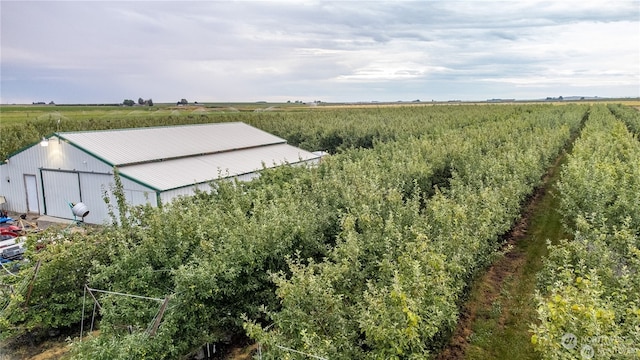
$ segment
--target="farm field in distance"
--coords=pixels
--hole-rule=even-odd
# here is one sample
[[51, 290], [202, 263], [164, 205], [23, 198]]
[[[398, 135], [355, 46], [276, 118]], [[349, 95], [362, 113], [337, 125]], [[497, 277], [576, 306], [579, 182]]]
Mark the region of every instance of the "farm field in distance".
[[[23, 123], [27, 121], [59, 120], [80, 121], [94, 119], [145, 118], [167, 116], [183, 116], [205, 114], [265, 111], [303, 111], [319, 109], [354, 108], [412, 106], [452, 105], [447, 102], [418, 102], [374, 103], [304, 103], [300, 102], [284, 103], [274, 103], [256, 102], [254, 103], [191, 103], [179, 106], [174, 103], [157, 103], [150, 107], [145, 105], [124, 106], [120, 104], [102, 105], [49, 105], [45, 104], [31, 105], [0, 105], [0, 127]], [[578, 103], [619, 103], [634, 107], [640, 107], [640, 99], [604, 99], [599, 101], [582, 101]], [[550, 104], [562, 104], [573, 103], [570, 101], [560, 102], [541, 101], [530, 103]], [[459, 103], [465, 105], [484, 104], [495, 105], [495, 103], [481, 102], [471, 102], [469, 103]], [[522, 104], [521, 102], [503, 103], [507, 105]]]
[[[0, 106], [0, 160], [54, 132], [236, 121], [241, 121], [286, 139], [291, 144], [307, 150], [330, 153], [316, 168], [282, 167], [264, 171], [261, 177], [249, 183], [220, 183], [216, 191], [178, 200], [159, 208], [127, 208], [128, 215], [111, 225], [58, 236], [55, 229], [28, 237], [28, 260], [12, 276], [3, 271], [0, 282], [0, 357], [29, 352], [29, 341], [47, 339], [49, 333], [64, 332], [73, 344], [63, 359], [193, 358], [208, 343], [227, 356], [246, 344], [245, 352], [268, 359], [462, 358], [477, 359], [506, 357], [517, 359], [577, 357], [591, 354], [601, 359], [640, 356], [640, 214], [640, 183], [639, 100], [590, 102], [477, 104], [418, 103], [356, 104], [161, 104], [150, 107], [17, 105]], [[160, 317], [158, 302], [121, 297], [114, 292], [168, 300]], [[98, 295], [96, 300], [87, 297], [85, 286], [112, 291]], [[80, 341], [80, 328], [101, 330]], [[501, 281], [487, 280], [485, 274], [497, 274]], [[149, 331], [159, 317], [157, 331]], [[509, 344], [518, 344], [517, 354]]]

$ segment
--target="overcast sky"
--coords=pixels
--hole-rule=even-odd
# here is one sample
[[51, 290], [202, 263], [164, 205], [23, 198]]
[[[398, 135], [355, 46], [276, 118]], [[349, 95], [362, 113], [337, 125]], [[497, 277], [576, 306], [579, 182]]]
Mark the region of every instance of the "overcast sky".
[[62, 103], [119, 103], [126, 99], [151, 98], [156, 102], [174, 102], [184, 98], [191, 102], [315, 101], [340, 102], [344, 101], [483, 100], [494, 98], [530, 99], [563, 96], [640, 97], [640, 1], [425, 1], [415, 2], [393, 1], [281, 1], [1, 1], [1, 104], [40, 101]]

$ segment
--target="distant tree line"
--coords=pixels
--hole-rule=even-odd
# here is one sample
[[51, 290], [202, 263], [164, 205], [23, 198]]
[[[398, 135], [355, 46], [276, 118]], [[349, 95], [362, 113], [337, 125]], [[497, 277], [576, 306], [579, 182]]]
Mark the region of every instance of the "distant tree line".
[[[140, 105], [144, 105], [153, 106], [153, 101], [152, 99], [148, 99], [146, 100], [140, 97], [137, 102]], [[122, 104], [126, 106], [133, 106], [137, 103], [134, 102], [134, 100], [129, 99], [125, 99]]]

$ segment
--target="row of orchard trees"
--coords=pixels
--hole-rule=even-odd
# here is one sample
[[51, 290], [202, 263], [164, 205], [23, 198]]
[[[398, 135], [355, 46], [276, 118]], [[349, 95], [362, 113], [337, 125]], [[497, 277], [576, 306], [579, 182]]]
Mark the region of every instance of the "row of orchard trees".
[[625, 106], [618, 104], [609, 104], [608, 107], [614, 115], [625, 123], [630, 131], [636, 134], [640, 134], [640, 111], [631, 107]]
[[[552, 246], [539, 280], [538, 311], [540, 323], [533, 326], [532, 342], [546, 359], [590, 358], [605, 359], [625, 359], [640, 358], [640, 146], [637, 134], [629, 132], [624, 122], [619, 120], [605, 106], [595, 106], [562, 171], [558, 187], [564, 223], [574, 234], [574, 239]], [[616, 115], [627, 111], [617, 108]]]
[[[303, 358], [288, 349], [330, 359], [395, 358], [426, 359], [440, 346], [457, 321], [459, 303], [474, 273], [490, 262], [499, 244], [499, 237], [510, 228], [519, 213], [522, 202], [538, 183], [550, 162], [569, 138], [571, 131], [577, 129], [584, 114], [584, 108], [565, 108], [521, 114], [518, 118], [487, 122], [442, 134], [436, 139], [407, 141], [375, 148], [382, 153], [371, 153], [371, 159], [357, 163], [357, 178], [345, 180], [352, 183], [357, 179], [355, 197], [366, 200], [349, 207], [341, 219], [341, 229], [335, 245], [321, 261], [304, 261], [298, 258], [289, 259], [290, 273], [277, 273], [273, 275], [282, 308], [270, 312], [262, 325], [249, 320], [245, 325], [249, 334], [263, 345], [265, 358]], [[399, 189], [380, 187], [376, 178], [387, 176], [376, 171], [370, 174], [370, 166], [386, 153], [395, 153], [418, 157], [428, 169], [443, 163], [450, 175], [445, 184], [426, 199], [403, 197]], [[420, 194], [425, 189], [417, 185]], [[411, 173], [410, 178], [420, 179]]]
[[[260, 178], [250, 183], [219, 183], [215, 191], [184, 198], [158, 208], [129, 208], [127, 217], [87, 235], [71, 234], [53, 239], [40, 251], [41, 244], [31, 243], [28, 255], [31, 261], [17, 275], [1, 278], [15, 289], [11, 296], [0, 299], [0, 334], [4, 335], [76, 325], [84, 318], [88, 328], [94, 303], [84, 295], [85, 285], [113, 293], [97, 293], [100, 335], [74, 345], [72, 357], [80, 359], [148, 359], [180, 358], [207, 342], [219, 342], [245, 332], [263, 345], [265, 359], [299, 356], [285, 348], [330, 358], [425, 358], [440, 346], [457, 321], [459, 303], [472, 276], [491, 261], [500, 244], [500, 238], [519, 216], [520, 208], [554, 158], [581, 124], [586, 106], [524, 106], [433, 107], [407, 110], [394, 108], [344, 112], [342, 123], [332, 112], [313, 116], [319, 123], [285, 122], [292, 114], [253, 118], [260, 127], [314, 135], [329, 133], [351, 134], [392, 133], [394, 124], [399, 127], [395, 138], [377, 139], [368, 147], [337, 147], [337, 153], [313, 169], [285, 167], [264, 171]], [[158, 303], [151, 300], [121, 296], [114, 293], [129, 294], [161, 299], [168, 295], [170, 300], [156, 333], [146, 331], [158, 313]], [[38, 274], [34, 276], [34, 265], [40, 263]]]
[[371, 106], [357, 109], [347, 108], [330, 109], [318, 108], [311, 108], [304, 111], [266, 112], [254, 113], [240, 112], [222, 113], [210, 112], [204, 113], [182, 112], [176, 113], [163, 111], [126, 113], [118, 111], [113, 114], [85, 119], [80, 113], [71, 113], [60, 121], [60, 117], [45, 117], [27, 120], [22, 124], [3, 125], [0, 140], [0, 161], [5, 159], [10, 154], [40, 141], [41, 137], [57, 132], [116, 129], [136, 127], [169, 126], [219, 122], [244, 122], [286, 139], [291, 144], [309, 151], [323, 150], [332, 154], [352, 148], [372, 148], [376, 142], [386, 142], [394, 140], [402, 140], [412, 136], [429, 134], [435, 136], [445, 130], [483, 121], [511, 118], [517, 118], [522, 111], [533, 111], [531, 107], [520, 106], [497, 108], [493, 106], [417, 106], [385, 108]]

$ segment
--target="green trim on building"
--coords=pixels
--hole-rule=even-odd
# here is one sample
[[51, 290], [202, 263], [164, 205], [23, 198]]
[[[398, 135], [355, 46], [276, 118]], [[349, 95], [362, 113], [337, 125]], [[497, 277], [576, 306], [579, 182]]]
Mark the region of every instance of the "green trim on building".
[[[13, 152], [7, 155], [6, 159], [4, 159], [0, 161], [0, 165], [6, 164], [8, 159], [40, 143], [41, 139], [40, 141], [33, 143], [32, 143]], [[53, 133], [46, 136], [44, 136], [44, 138], [49, 139], [55, 135], [57, 134]]]
[[158, 192], [158, 191], [162, 192], [162, 190], [157, 188], [137, 179], [122, 173], [118, 168], [117, 166], [113, 166], [115, 174], [116, 170], [119, 176], [127, 179], [133, 182], [148, 188], [154, 191]]
[[76, 144], [63, 136], [60, 135], [56, 133], [54, 133], [55, 136], [81, 151], [86, 153], [111, 167], [113, 167], [116, 165], [88, 150]]

